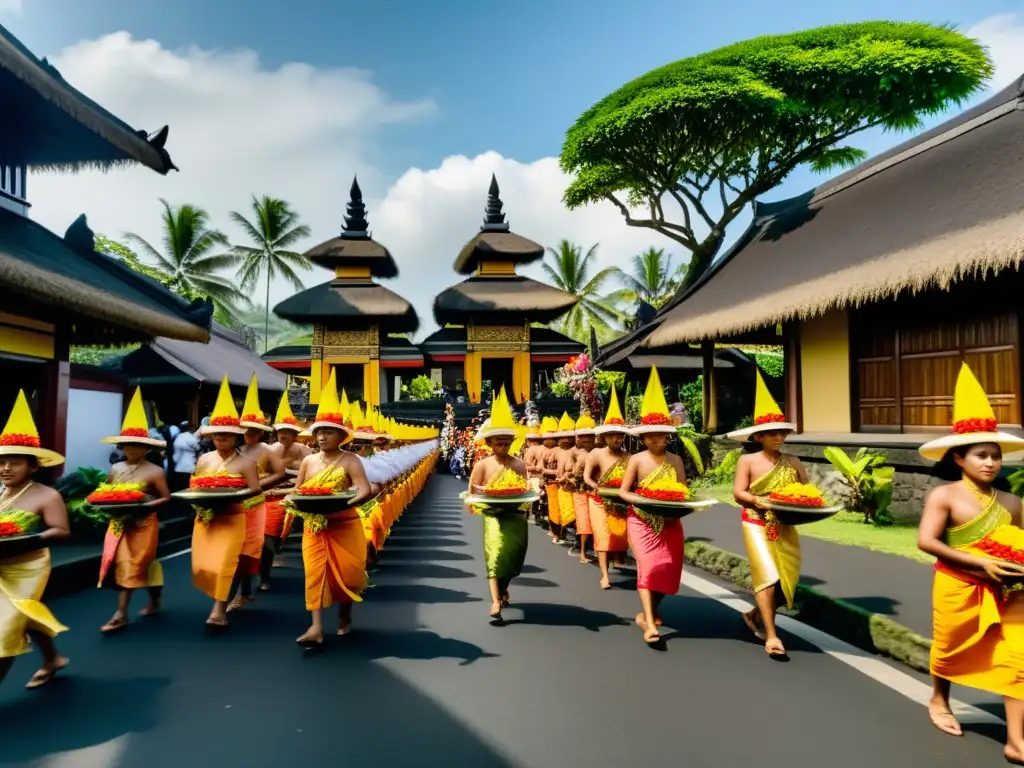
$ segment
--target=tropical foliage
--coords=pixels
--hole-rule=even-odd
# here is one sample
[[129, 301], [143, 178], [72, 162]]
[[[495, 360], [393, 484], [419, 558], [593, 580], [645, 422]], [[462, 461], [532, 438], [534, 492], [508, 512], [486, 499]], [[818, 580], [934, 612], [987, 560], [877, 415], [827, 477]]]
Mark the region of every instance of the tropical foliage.
[[683, 285], [691, 285], [708, 268], [725, 241], [727, 227], [758, 197], [778, 186], [794, 168], [806, 165], [821, 173], [861, 162], [866, 153], [843, 142], [872, 126], [901, 131], [920, 128], [922, 116], [935, 114], [964, 101], [979, 90], [994, 70], [981, 44], [949, 28], [920, 23], [869, 22], [826, 27], [792, 34], [760, 37], [660, 67], [621, 87], [585, 112], [567, 132], [560, 159], [563, 170], [576, 176], [563, 197], [570, 209], [606, 199], [618, 207], [628, 225], [654, 230], [686, 248], [693, 256]]
[[824, 449], [823, 455], [839, 473], [845, 488], [845, 504], [848, 511], [863, 513], [865, 522], [884, 524], [891, 524], [892, 520], [888, 513], [892, 500], [895, 469], [891, 466], [886, 466], [887, 456], [884, 452], [872, 451], [862, 446], [852, 458], [840, 448], [830, 446]]
[[615, 275], [624, 287], [607, 297], [618, 306], [626, 308], [621, 313], [625, 320], [625, 325], [629, 328], [636, 316], [636, 311], [641, 302], [648, 304], [655, 308], [659, 308], [673, 297], [680, 286], [686, 271], [686, 265], [673, 265], [673, 257], [662, 249], [650, 247], [645, 251], [632, 257], [629, 270], [615, 267]]
[[609, 340], [617, 334], [616, 325], [621, 318], [602, 292], [605, 282], [616, 273], [615, 268], [607, 268], [596, 271], [596, 253], [598, 245], [594, 245], [584, 254], [580, 246], [563, 239], [556, 248], [548, 248], [549, 260], [544, 261], [543, 268], [547, 276], [556, 287], [577, 297], [579, 301], [564, 316], [552, 324], [553, 328], [571, 338], [584, 343], [589, 342], [590, 328], [594, 329], [600, 341]]

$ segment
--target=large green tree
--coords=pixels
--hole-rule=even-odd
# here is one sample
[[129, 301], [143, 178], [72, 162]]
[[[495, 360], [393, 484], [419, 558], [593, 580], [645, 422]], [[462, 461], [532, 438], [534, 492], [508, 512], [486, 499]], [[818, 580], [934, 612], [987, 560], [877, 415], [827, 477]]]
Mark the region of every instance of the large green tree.
[[252, 220], [237, 212], [231, 212], [230, 217], [245, 233], [252, 245], [234, 245], [234, 252], [242, 257], [239, 277], [243, 291], [251, 291], [256, 285], [261, 275], [266, 275], [266, 299], [264, 307], [264, 353], [269, 349], [270, 327], [270, 285], [273, 278], [281, 276], [297, 290], [304, 289], [303, 282], [295, 272], [295, 268], [310, 270], [311, 262], [304, 255], [290, 249], [300, 240], [310, 235], [310, 227], [299, 223], [298, 214], [283, 200], [272, 198], [265, 195], [261, 198], [252, 197]]
[[148, 258], [150, 262], [144, 266], [153, 267], [165, 277], [161, 281], [170, 289], [187, 298], [209, 297], [215, 308], [215, 319], [233, 327], [238, 326], [240, 308], [250, 305], [248, 297], [231, 281], [218, 273], [224, 269], [238, 266], [242, 257], [227, 250], [219, 252], [230, 247], [226, 236], [218, 230], [211, 228], [208, 212], [198, 207], [185, 204], [175, 208], [162, 198], [163, 252], [158, 250], [141, 236], [130, 232], [123, 237], [136, 248], [142, 257]]
[[630, 226], [652, 229], [684, 246], [693, 255], [683, 287], [691, 285], [709, 266], [722, 246], [728, 225], [756, 198], [780, 184], [792, 170], [804, 164], [823, 172], [852, 165], [865, 158], [865, 152], [843, 143], [855, 133], [877, 126], [896, 131], [920, 128], [922, 116], [936, 114], [978, 92], [993, 70], [982, 46], [950, 28], [918, 23], [871, 22], [826, 27], [792, 34], [753, 39], [661, 67], [621, 87], [585, 112], [567, 132], [561, 155], [561, 166], [576, 177], [563, 197], [570, 209], [604, 199], [616, 204]]
[[560, 289], [578, 297], [578, 302], [562, 317], [552, 325], [556, 330], [583, 343], [589, 342], [590, 328], [593, 327], [600, 341], [616, 335], [615, 325], [620, 319], [618, 313], [601, 291], [605, 282], [615, 274], [615, 268], [609, 267], [595, 272], [597, 243], [584, 254], [581, 247], [567, 240], [561, 240], [557, 248], [547, 248], [550, 261], [543, 262], [543, 269], [552, 282]]
[[[615, 268], [615, 275], [624, 286], [607, 297], [615, 302], [628, 308], [624, 314], [629, 318], [635, 318], [638, 305], [643, 302], [657, 308], [666, 303], [677, 291], [686, 272], [686, 265], [673, 265], [673, 256], [660, 249], [652, 247], [630, 258], [630, 269]], [[627, 328], [633, 324], [626, 320]]]

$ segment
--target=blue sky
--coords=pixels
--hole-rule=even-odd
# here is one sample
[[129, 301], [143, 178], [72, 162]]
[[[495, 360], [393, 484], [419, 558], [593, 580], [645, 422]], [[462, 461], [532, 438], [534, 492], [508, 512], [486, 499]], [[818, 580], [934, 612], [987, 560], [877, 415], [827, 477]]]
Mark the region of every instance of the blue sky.
[[[455, 280], [449, 264], [478, 227], [489, 174], [497, 171], [512, 229], [551, 247], [565, 236], [584, 246], [600, 241], [599, 265], [621, 265], [646, 246], [664, 247], [684, 261], [688, 255], [660, 235], [626, 226], [611, 205], [568, 213], [558, 201], [566, 182], [554, 163], [566, 130], [583, 110], [625, 82], [666, 63], [747, 38], [835, 23], [880, 19], [950, 23], [965, 31], [982, 22], [1007, 72], [1024, 72], [1024, 6], [1020, 0], [864, 0], [854, 3], [658, 0], [613, 3], [578, 0], [521, 0], [517, 4], [453, 0], [291, 0], [173, 0], [0, 0], [0, 21], [36, 53], [54, 58], [68, 80], [135, 126], [152, 130], [170, 123], [169, 149], [183, 172], [164, 178], [140, 170], [37, 180], [33, 216], [58, 232], [84, 210], [96, 230], [115, 237], [130, 230], [158, 242], [157, 197], [200, 205], [234, 238], [227, 211], [245, 209], [251, 194], [271, 194], [291, 201], [315, 233], [307, 248], [336, 234], [352, 174], [360, 174], [375, 236], [392, 249], [403, 273], [392, 287], [414, 302], [429, 333], [431, 297]], [[799, 169], [768, 200], [799, 194], [820, 180]], [[852, 143], [876, 154], [906, 137], [875, 133], [858, 135]], [[273, 285], [272, 305], [294, 291], [283, 284]], [[348, 112], [362, 116], [363, 127], [344, 123]], [[305, 280], [307, 287], [327, 278], [316, 270]], [[744, 220], [730, 227], [730, 240], [743, 230]], [[296, 77], [287, 65], [304, 64]]]

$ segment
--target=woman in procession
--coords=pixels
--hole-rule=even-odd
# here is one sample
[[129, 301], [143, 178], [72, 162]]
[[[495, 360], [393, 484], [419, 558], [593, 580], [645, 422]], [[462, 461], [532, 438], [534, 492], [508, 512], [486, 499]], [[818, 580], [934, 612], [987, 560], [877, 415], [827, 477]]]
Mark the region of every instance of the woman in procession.
[[[110, 581], [118, 589], [117, 608], [114, 614], [101, 628], [102, 633], [111, 633], [124, 628], [129, 622], [128, 614], [131, 598], [136, 589], [148, 589], [149, 602], [138, 614], [145, 618], [159, 612], [164, 582], [162, 568], [156, 557], [159, 537], [159, 522], [157, 509], [170, 501], [170, 492], [164, 468], [147, 460], [147, 455], [152, 448], [164, 449], [166, 442], [149, 437], [148, 421], [143, 405], [141, 390], [137, 388], [131, 400], [118, 436], [103, 438], [102, 442], [116, 445], [126, 459], [112, 466], [108, 474], [106, 489], [115, 496], [123, 490], [140, 491], [151, 498], [143, 504], [150, 510], [150, 514], [110, 519], [105, 536], [97, 587], [106, 587]], [[102, 485], [90, 498], [96, 500], [97, 494], [102, 495], [105, 489]]]
[[549, 530], [549, 534], [553, 543], [557, 544], [561, 542], [560, 514], [557, 478], [561, 449], [558, 445], [558, 421], [552, 417], [545, 417], [542, 422], [541, 431], [543, 450], [541, 455], [542, 473]]
[[[272, 569], [284, 565], [280, 554], [285, 536], [285, 524], [287, 513], [283, 501], [283, 497], [295, 489], [293, 483], [286, 482], [277, 485], [267, 493], [264, 545], [260, 565], [260, 591], [268, 591], [271, 587]], [[296, 440], [303, 429], [293, 414], [286, 390], [282, 395], [273, 426], [276, 442], [270, 446], [271, 453], [281, 461], [287, 474], [297, 473], [303, 459], [311, 453], [311, 448]]]
[[572, 479], [572, 498], [574, 507], [577, 541], [580, 547], [579, 560], [580, 564], [588, 564], [592, 562], [587, 555], [587, 544], [593, 533], [589, 510], [589, 491], [584, 479], [584, 471], [588, 455], [594, 449], [596, 424], [590, 414], [584, 413], [575, 425], [575, 446], [572, 466], [568, 473]]
[[[1004, 454], [1024, 451], [1024, 439], [998, 430], [997, 420], [983, 389], [968, 366], [963, 363], [957, 379], [953, 407], [953, 433], [922, 445], [919, 453], [961, 473], [961, 480], [934, 488], [926, 498], [918, 536], [918, 548], [936, 558], [933, 594], [933, 635], [930, 663], [934, 691], [928, 706], [931, 723], [944, 732], [961, 737], [962, 731], [950, 708], [950, 691], [952, 682], [1003, 696], [1008, 734], [1003, 756], [1011, 763], [1024, 766], [1024, 593], [1019, 588], [1024, 566], [996, 557], [1000, 545], [1019, 549], [1022, 506], [1020, 498], [992, 487], [1001, 470]], [[1016, 581], [1018, 589], [1009, 588]]]
[[769, 392], [759, 371], [756, 371], [754, 426], [728, 433], [732, 440], [754, 440], [762, 450], [742, 456], [737, 466], [733, 490], [734, 499], [741, 507], [742, 530], [750, 567], [756, 605], [754, 609], [742, 615], [748, 629], [765, 644], [765, 651], [774, 658], [785, 658], [787, 652], [777, 633], [775, 622], [777, 607], [783, 602], [792, 609], [801, 566], [801, 552], [799, 536], [795, 527], [779, 523], [766, 507], [766, 496], [793, 483], [806, 483], [808, 478], [806, 470], [797, 458], [780, 453], [787, 434], [796, 430], [796, 425], [788, 422]]
[[608, 408], [603, 424], [595, 430], [597, 438], [603, 438], [604, 445], [588, 452], [583, 472], [583, 480], [592, 492], [589, 497], [589, 517], [593, 532], [594, 546], [601, 573], [600, 587], [604, 590], [611, 589], [609, 574], [609, 562], [612, 557], [620, 563], [628, 548], [626, 507], [598, 494], [602, 488], [617, 488], [621, 484], [630, 455], [623, 448], [623, 443], [628, 431], [620, 409], [615, 389], [613, 384]]
[[14, 407], [0, 437], [0, 480], [4, 487], [0, 500], [0, 517], [17, 526], [16, 520], [22, 521], [22, 529], [34, 529], [40, 534], [33, 544], [44, 546], [0, 558], [0, 683], [5, 678], [16, 657], [30, 652], [30, 641], [38, 647], [43, 657], [43, 664], [25, 686], [31, 690], [50, 683], [56, 674], [68, 666], [69, 660], [59, 653], [53, 639], [58, 634], [67, 630], [41, 601], [51, 572], [50, 551], [46, 544], [66, 539], [70, 533], [66, 507], [60, 494], [48, 486], [33, 482], [32, 475], [41, 467], [54, 467], [64, 463], [64, 456], [42, 447], [39, 434], [23, 391], [19, 391]]
[[683, 563], [684, 535], [681, 520], [647, 514], [637, 507], [645, 501], [636, 491], [640, 489], [652, 489], [686, 483], [685, 469], [679, 456], [666, 451], [675, 430], [656, 368], [652, 367], [642, 404], [640, 424], [630, 429], [631, 433], [642, 437], [646, 450], [630, 457], [625, 468], [620, 493], [622, 500], [631, 505], [627, 520], [629, 543], [637, 562], [638, 577], [637, 584], [642, 610], [634, 619], [643, 632], [643, 640], [650, 645], [660, 642], [660, 606], [665, 596], [677, 593], [680, 587]]
[[556, 493], [558, 509], [558, 524], [559, 534], [555, 543], [566, 543], [565, 535], [568, 527], [575, 524], [576, 517], [572, 494], [575, 480], [573, 473], [575, 462], [575, 421], [564, 411], [556, 433], [558, 444], [556, 451], [557, 462], [555, 479], [557, 489]]

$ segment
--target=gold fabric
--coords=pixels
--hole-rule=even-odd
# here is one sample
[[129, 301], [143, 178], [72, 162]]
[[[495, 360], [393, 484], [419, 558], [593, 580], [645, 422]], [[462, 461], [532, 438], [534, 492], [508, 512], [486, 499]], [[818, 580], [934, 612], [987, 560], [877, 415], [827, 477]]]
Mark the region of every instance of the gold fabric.
[[40, 600], [44, 592], [51, 570], [50, 549], [42, 549], [13, 557], [0, 560], [0, 658], [16, 656], [29, 651], [27, 630], [33, 630], [52, 637], [67, 630]]
[[[764, 525], [743, 520], [742, 529], [750, 567], [753, 588], [756, 593], [779, 584], [789, 609], [793, 607], [796, 587], [799, 580], [802, 556], [799, 535], [795, 527], [777, 523], [770, 512], [762, 516], [760, 510], [744, 509], [746, 517], [766, 521]], [[796, 481], [798, 477], [796, 469], [781, 460], [770, 471], [751, 482], [749, 492], [756, 496], [763, 496]], [[768, 532], [773, 529], [778, 535], [773, 541]]]

